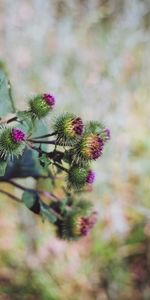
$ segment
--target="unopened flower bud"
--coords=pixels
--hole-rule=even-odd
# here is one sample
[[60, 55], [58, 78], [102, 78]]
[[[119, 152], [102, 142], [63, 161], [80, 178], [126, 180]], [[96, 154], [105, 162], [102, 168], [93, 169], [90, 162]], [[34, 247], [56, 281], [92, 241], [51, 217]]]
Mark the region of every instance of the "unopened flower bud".
[[45, 94], [35, 96], [35, 97], [30, 100], [29, 103], [31, 112], [33, 115], [33, 117], [36, 117], [40, 119], [46, 116], [53, 108], [55, 104], [55, 97], [50, 94], [49, 94], [43, 93]]
[[83, 188], [86, 183], [91, 184], [94, 182], [95, 178], [95, 173], [93, 171], [86, 168], [81, 167], [77, 166], [72, 166], [69, 171], [68, 177], [68, 181], [71, 186], [78, 189]]

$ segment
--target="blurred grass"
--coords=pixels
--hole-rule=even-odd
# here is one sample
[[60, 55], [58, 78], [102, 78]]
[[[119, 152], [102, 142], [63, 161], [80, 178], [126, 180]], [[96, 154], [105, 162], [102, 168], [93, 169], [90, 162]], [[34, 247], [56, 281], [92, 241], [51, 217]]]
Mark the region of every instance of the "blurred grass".
[[[150, 88], [149, 82], [150, 74], [150, 62], [149, 58], [150, 48], [150, 5], [149, 0], [142, 1], [98, 0], [74, 1], [70, 0], [44, 1], [40, 0], [36, 1], [0, 0], [0, 59], [7, 67], [14, 90], [17, 107], [21, 109], [26, 106], [26, 101], [31, 92], [51, 91], [55, 94], [57, 101], [56, 115], [64, 110], [73, 111], [83, 116], [85, 120], [96, 119], [104, 122], [111, 130], [112, 138], [101, 160], [95, 166], [97, 173], [97, 182], [94, 193], [90, 195], [95, 206], [99, 213], [99, 222], [89, 237], [79, 242], [72, 244], [57, 240], [54, 236], [53, 229], [46, 223], [42, 224], [29, 211], [2, 196], [0, 202], [0, 300], [19, 299], [81, 300], [86, 299], [115, 300], [150, 299], [149, 277], [150, 279], [149, 246], [150, 228], [149, 219], [150, 199], [149, 181], [150, 167], [149, 120], [150, 104], [149, 100]], [[144, 275], [142, 260], [146, 261], [144, 268], [148, 272]], [[138, 261], [135, 268], [135, 260], [138, 256]], [[137, 278], [139, 273], [141, 281]]]

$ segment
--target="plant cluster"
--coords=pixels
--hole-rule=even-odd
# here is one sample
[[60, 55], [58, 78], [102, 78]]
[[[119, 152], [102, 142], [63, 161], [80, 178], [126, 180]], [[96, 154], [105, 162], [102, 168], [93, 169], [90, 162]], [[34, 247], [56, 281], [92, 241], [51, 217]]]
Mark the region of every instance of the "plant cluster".
[[[47, 218], [55, 225], [57, 233], [61, 238], [70, 239], [77, 239], [83, 236], [86, 236], [96, 222], [97, 215], [95, 211], [92, 211], [92, 204], [83, 199], [83, 193], [90, 191], [96, 175], [91, 166], [92, 162], [101, 157], [105, 144], [110, 138], [110, 130], [97, 121], [91, 121], [85, 124], [80, 117], [68, 112], [60, 115], [52, 123], [52, 130], [50, 130], [43, 121], [54, 109], [56, 102], [55, 97], [48, 93], [36, 95], [29, 100], [27, 110], [23, 111], [17, 111], [13, 109], [14, 114], [11, 118], [7, 119], [2, 118], [0, 126], [0, 169], [1, 181], [5, 181], [23, 190], [22, 200], [29, 209], [43, 218]], [[21, 178], [32, 177], [36, 179], [42, 178], [51, 182], [52, 188], [55, 188], [57, 180], [60, 176], [62, 172], [62, 178], [65, 183], [63, 187], [63, 194], [61, 199], [56, 196], [52, 191], [39, 190], [38, 187], [31, 189], [24, 187], [12, 180], [14, 178]], [[13, 101], [10, 87], [7, 86], [11, 102]], [[11, 197], [18, 200], [16, 197], [7, 193]]]

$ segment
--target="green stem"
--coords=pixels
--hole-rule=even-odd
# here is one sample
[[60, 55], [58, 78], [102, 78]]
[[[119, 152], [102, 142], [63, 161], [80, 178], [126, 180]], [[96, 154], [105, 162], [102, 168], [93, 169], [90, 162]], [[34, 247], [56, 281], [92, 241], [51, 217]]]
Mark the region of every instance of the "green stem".
[[55, 162], [52, 164], [64, 171], [68, 173], [69, 172], [68, 169]]
[[62, 220], [63, 219], [61, 215], [58, 213], [52, 208], [50, 208], [51, 212], [59, 219]]
[[11, 101], [12, 109], [15, 114], [16, 111], [16, 107], [15, 109], [14, 101], [12, 96], [12, 92], [11, 85], [10, 81], [8, 81], [8, 90], [10, 101]]

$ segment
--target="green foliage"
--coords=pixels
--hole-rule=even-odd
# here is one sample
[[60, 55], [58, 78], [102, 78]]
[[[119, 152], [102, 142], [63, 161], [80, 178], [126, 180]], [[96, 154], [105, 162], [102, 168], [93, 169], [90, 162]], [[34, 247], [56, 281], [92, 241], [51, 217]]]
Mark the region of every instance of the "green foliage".
[[104, 125], [103, 124], [98, 122], [99, 121], [91, 121], [87, 123], [85, 128], [85, 132], [90, 133], [96, 134], [100, 135], [104, 128]]
[[18, 111], [16, 115], [18, 119], [20, 128], [24, 130], [28, 135], [32, 134], [33, 129], [34, 131], [35, 125], [35, 119], [34, 121], [31, 117], [31, 113], [28, 111]]
[[126, 243], [130, 245], [144, 242], [145, 238], [144, 232], [144, 228], [143, 228], [142, 224], [143, 223], [139, 224], [138, 225], [133, 227], [128, 238], [127, 237]]
[[[39, 178], [42, 174], [42, 170], [39, 163], [38, 164], [37, 156], [34, 152], [29, 149], [25, 148], [25, 149], [21, 157], [17, 158], [12, 159], [14, 160], [8, 161], [8, 162], [5, 174], [1, 175], [2, 176], [1, 180], [6, 180], [6, 181], [12, 178], [17, 178], [19, 173], [19, 178], [24, 178], [28, 177]], [[5, 162], [3, 161], [2, 161], [0, 162]]]
[[3, 160], [1, 160], [0, 163], [0, 176], [4, 176], [7, 165], [7, 162]]
[[46, 205], [45, 203], [41, 203], [41, 214], [44, 219], [46, 218], [47, 219], [52, 223], [55, 223], [57, 219], [56, 215], [54, 213], [50, 207], [51, 206]]
[[25, 191], [22, 196], [22, 200], [26, 206], [30, 209], [32, 208], [37, 200], [37, 194], [32, 192], [26, 191]]
[[10, 83], [8, 81], [3, 70], [0, 69], [0, 117], [7, 116], [5, 115], [11, 112], [14, 113], [15, 111], [14, 103], [12, 98], [11, 89]]
[[40, 198], [38, 192], [33, 190], [34, 191], [30, 191], [26, 190], [23, 194], [22, 196], [22, 200], [26, 207], [30, 209], [33, 213], [38, 214], [40, 214], [41, 210]]

